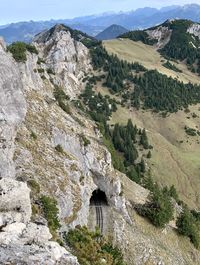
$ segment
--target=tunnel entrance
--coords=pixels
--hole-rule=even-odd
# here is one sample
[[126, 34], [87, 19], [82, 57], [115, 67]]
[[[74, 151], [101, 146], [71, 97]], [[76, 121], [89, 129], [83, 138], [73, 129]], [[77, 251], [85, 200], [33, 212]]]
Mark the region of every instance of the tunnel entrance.
[[101, 191], [102, 190], [98, 189], [94, 191], [93, 191], [90, 201], [90, 205], [108, 205], [107, 197], [106, 196], [105, 192]]

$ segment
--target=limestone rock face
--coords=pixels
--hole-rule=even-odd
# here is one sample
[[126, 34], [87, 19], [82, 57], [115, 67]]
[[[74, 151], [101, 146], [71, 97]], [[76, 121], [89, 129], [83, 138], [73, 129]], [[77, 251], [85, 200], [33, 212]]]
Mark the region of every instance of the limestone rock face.
[[146, 31], [151, 39], [155, 39], [159, 42], [156, 45], [156, 46], [158, 49], [162, 48], [169, 42], [171, 37], [171, 33], [172, 31], [168, 29], [168, 27], [161, 26], [159, 27], [154, 30], [148, 30]]
[[[18, 262], [30, 260], [30, 265], [33, 257], [35, 264], [52, 264], [57, 263], [62, 265], [63, 255], [68, 259], [68, 264], [77, 264], [77, 260], [54, 242], [49, 242], [51, 236], [46, 225], [42, 226], [35, 223], [30, 223], [31, 211], [31, 204], [43, 194], [57, 199], [59, 210], [59, 217], [61, 225], [61, 232], [78, 225], [87, 225], [90, 205], [90, 199], [94, 190], [100, 188], [106, 193], [110, 204], [127, 220], [131, 223], [126, 207], [125, 199], [120, 195], [121, 191], [120, 177], [116, 175], [111, 163], [111, 157], [106, 148], [102, 145], [99, 132], [97, 132], [95, 124], [78, 112], [75, 108], [71, 107], [71, 114], [66, 114], [58, 105], [53, 95], [56, 84], [63, 87], [66, 93], [72, 98], [79, 94], [83, 85], [80, 79], [85, 71], [89, 71], [90, 67], [89, 60], [89, 52], [85, 46], [71, 37], [70, 33], [56, 28], [51, 37], [44, 40], [40, 37], [36, 40], [39, 56], [27, 53], [27, 61], [23, 64], [16, 64], [10, 55], [6, 54], [2, 44], [3, 62], [9, 61], [8, 72], [13, 83], [5, 80], [1, 87], [3, 95], [8, 93], [10, 103], [5, 104], [1, 103], [4, 115], [12, 133], [10, 141], [12, 148], [9, 149], [10, 157], [6, 156], [4, 160], [13, 166], [1, 181], [2, 192], [4, 200], [0, 198], [1, 222], [4, 227], [1, 234], [0, 241], [1, 252], [6, 254], [1, 257], [1, 261], [5, 262], [9, 259]], [[35, 195], [30, 203], [30, 191], [24, 182], [34, 180], [40, 187], [40, 193]], [[64, 152], [60, 153], [54, 148], [58, 145], [62, 146]], [[52, 74], [47, 70], [51, 67], [55, 74], [52, 82]], [[89, 140], [89, 145], [84, 145], [83, 136]], [[3, 169], [8, 168], [1, 160], [0, 165]], [[37, 64], [41, 55], [43, 63]], [[33, 220], [38, 221], [38, 216], [33, 216]], [[37, 136], [35, 140], [31, 137], [33, 133]], [[21, 181], [10, 180], [14, 178]], [[6, 137], [9, 136], [8, 129]], [[34, 257], [28, 254], [33, 253]], [[7, 91], [4, 89], [8, 85]]]
[[2, 178], [0, 181], [0, 226], [10, 224], [14, 222], [22, 222], [26, 223], [30, 220], [31, 214], [30, 192], [30, 190], [25, 183], [19, 182], [9, 178]]
[[[34, 42], [39, 52], [39, 56], [34, 55], [27, 54], [27, 60], [25, 64], [19, 65], [22, 78], [23, 89], [27, 105], [27, 114], [18, 131], [15, 155], [16, 174], [17, 178], [26, 181], [33, 179], [40, 185], [41, 192], [53, 197], [57, 199], [60, 212], [60, 218], [62, 225], [61, 230], [67, 230], [71, 227], [75, 227], [77, 224], [86, 225], [88, 221], [90, 199], [94, 190], [100, 188], [105, 192], [111, 205], [131, 223], [126, 208], [125, 199], [120, 195], [121, 191], [120, 177], [117, 176], [111, 164], [111, 156], [107, 149], [102, 145], [99, 132], [96, 129], [96, 125], [82, 114], [79, 114], [75, 108], [71, 107], [71, 114], [66, 113], [56, 104], [54, 96], [55, 84], [61, 86], [72, 98], [81, 92], [81, 89], [84, 85], [79, 78], [84, 72], [88, 72], [91, 68], [88, 49], [80, 42], [73, 39], [70, 32], [64, 27], [58, 25], [51, 30], [40, 34], [35, 38]], [[57, 152], [55, 148], [58, 145], [63, 147], [63, 153]], [[85, 146], [83, 140], [83, 136], [89, 140], [90, 144]], [[37, 136], [37, 140], [33, 140], [30, 136], [33, 131]], [[76, 83], [70, 81], [72, 76], [79, 81]], [[49, 73], [48, 69], [52, 69], [55, 74]], [[43, 63], [38, 65], [39, 58]], [[43, 69], [42, 73], [38, 70]]]
[[[40, 89], [46, 95], [42, 79], [38, 72], [34, 71], [37, 67], [38, 56], [27, 54], [27, 62], [24, 64], [17, 64], [12, 57], [6, 51], [6, 45], [1, 38], [0, 43], [0, 95], [1, 99], [0, 104], [0, 225], [1, 229], [0, 236], [0, 263], [3, 264], [9, 263], [13, 264], [65, 264], [78, 265], [77, 258], [73, 256], [57, 243], [52, 241], [49, 241], [52, 237], [47, 227], [34, 223], [30, 223], [31, 213], [30, 189], [28, 188], [26, 183], [15, 180], [18, 176], [23, 181], [23, 169], [20, 162], [17, 168], [15, 160], [18, 156], [16, 152], [16, 143], [21, 140], [16, 137], [23, 123], [27, 114], [27, 105], [26, 98], [28, 92]], [[28, 150], [24, 150], [26, 159], [33, 159]], [[32, 97], [33, 109], [35, 109], [37, 104], [35, 105]]]
[[13, 223], [3, 228], [0, 234], [0, 264], [25, 264], [29, 265], [36, 264], [48, 264], [46, 265], [60, 264], [79, 265], [77, 258], [70, 254], [65, 248], [61, 247], [57, 242], [49, 241], [52, 237], [49, 230], [46, 226], [37, 225], [33, 223], [30, 223], [26, 225], [23, 223]]
[[40, 51], [40, 55], [44, 60], [46, 64], [47, 69], [51, 69], [54, 73], [52, 76], [54, 83], [64, 88], [66, 92], [71, 98], [75, 98], [77, 94], [79, 94], [82, 89], [82, 84], [80, 80], [89, 69], [91, 69], [89, 54], [88, 49], [80, 42], [73, 39], [70, 32], [66, 30], [64, 26], [60, 25], [56, 25], [54, 28], [47, 32], [43, 32], [35, 37], [34, 41], [36, 45]]
[[194, 35], [195, 36], [199, 38], [200, 38], [200, 25], [196, 23], [192, 24], [188, 29], [187, 32]]
[[0, 99], [1, 97], [0, 104], [0, 177], [8, 177], [15, 178], [15, 167], [13, 161], [14, 147], [14, 143], [16, 135], [16, 127], [18, 126], [25, 116], [26, 110], [26, 103], [22, 91], [22, 83], [20, 77], [19, 70], [17, 66], [14, 62], [11, 56], [8, 55], [5, 50], [5, 46], [4, 41], [0, 40]]

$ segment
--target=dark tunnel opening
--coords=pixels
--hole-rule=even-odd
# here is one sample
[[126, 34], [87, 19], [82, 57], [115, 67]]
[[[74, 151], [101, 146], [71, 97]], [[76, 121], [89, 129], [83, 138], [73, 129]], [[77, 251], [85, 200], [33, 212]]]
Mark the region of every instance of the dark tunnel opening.
[[101, 191], [102, 190], [98, 189], [94, 191], [93, 191], [90, 201], [90, 205], [108, 205], [107, 197], [106, 196], [105, 192]]

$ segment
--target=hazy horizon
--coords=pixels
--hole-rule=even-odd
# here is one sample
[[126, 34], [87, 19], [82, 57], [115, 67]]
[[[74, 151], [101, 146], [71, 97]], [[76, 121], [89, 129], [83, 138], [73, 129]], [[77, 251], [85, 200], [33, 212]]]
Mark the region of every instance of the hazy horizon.
[[[149, 7], [158, 8], [174, 5], [196, 4], [200, 4], [200, 0], [193, 1], [187, 0], [151, 0], [153, 1], [146, 0], [142, 0], [138, 3], [135, 3], [131, 0], [104, 0], [96, 1], [94, 6], [94, 1], [90, 0], [74, 0], [73, 2], [67, 3], [67, 1], [61, 0], [37, 0], [33, 1], [19, 0], [2, 0], [1, 6], [1, 10], [0, 25], [32, 20], [35, 21], [40, 21], [62, 19], [71, 19], [77, 17], [102, 14], [102, 13], [113, 12], [117, 13], [121, 11], [124, 12], [135, 10], [139, 8]], [[12, 5], [12, 9], [10, 8]]]

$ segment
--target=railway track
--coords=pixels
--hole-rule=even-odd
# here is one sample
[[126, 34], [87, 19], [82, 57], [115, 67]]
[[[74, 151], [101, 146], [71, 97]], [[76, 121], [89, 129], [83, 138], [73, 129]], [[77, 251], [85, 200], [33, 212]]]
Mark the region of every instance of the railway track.
[[96, 223], [100, 230], [101, 234], [103, 234], [103, 213], [102, 206], [100, 202], [95, 202], [96, 216]]

